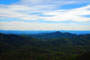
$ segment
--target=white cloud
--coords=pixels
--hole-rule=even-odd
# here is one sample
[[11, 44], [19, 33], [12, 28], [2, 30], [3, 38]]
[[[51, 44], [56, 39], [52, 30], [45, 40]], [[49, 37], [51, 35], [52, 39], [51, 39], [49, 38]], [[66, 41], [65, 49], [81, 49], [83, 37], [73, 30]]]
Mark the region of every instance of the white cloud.
[[[21, 19], [19, 21], [7, 22], [2, 22], [0, 21], [0, 30], [90, 30], [90, 25], [88, 25], [90, 23], [90, 22], [88, 22], [88, 23], [86, 26], [85, 24], [67, 23], [46, 23], [42, 22], [44, 23], [28, 22], [23, 22], [24, 19], [24, 21], [27, 20], [34, 20], [39, 22], [39, 20], [52, 21], [68, 21], [72, 20], [70, 21], [83, 22], [90, 21], [90, 17], [84, 17], [84, 15], [90, 15], [90, 5], [85, 6], [77, 8], [69, 9], [60, 9], [60, 7], [64, 5], [76, 4], [89, 3], [90, 0], [84, 1], [86, 0], [52, 0], [54, 1], [50, 0], [21, 0], [21, 1], [14, 4], [8, 5], [0, 5], [0, 20], [5, 19], [7, 20], [11, 18]], [[59, 9], [57, 9], [58, 7]]]
[[[35, 7], [36, 8], [42, 10], [40, 9], [47, 10], [51, 10], [59, 8], [64, 5], [78, 4], [89, 3], [90, 1], [90, 0], [22, 0], [18, 3], [24, 5], [26, 5], [31, 7]], [[39, 7], [40, 8], [38, 8], [38, 7]]]
[[[57, 5], [57, 6], [69, 4], [76, 4], [80, 3], [78, 4], [82, 3], [86, 3], [90, 1], [82, 0], [21, 0], [19, 3], [27, 5], [34, 5], [32, 6], [39, 5]], [[81, 1], [82, 1], [82, 2], [81, 3]]]
[[86, 6], [83, 7], [79, 8], [78, 8], [67, 10], [60, 10], [52, 11], [44, 12], [45, 15], [53, 15], [50, 17], [41, 17], [44, 19], [48, 21], [68, 21], [68, 20], [80, 22], [90, 21], [90, 17], [86, 18], [88, 17], [84, 17], [84, 15], [90, 15], [90, 11], [89, 8], [90, 10], [90, 5]]
[[[21, 20], [38, 20], [39, 21], [41, 19], [47, 21], [68, 21], [68, 20], [80, 22], [90, 21], [90, 18], [84, 17], [82, 16], [85, 15], [90, 15], [90, 5], [84, 6], [85, 7], [76, 8], [67, 10], [57, 9], [59, 10], [47, 11], [37, 10], [36, 8], [28, 7], [30, 6], [18, 5], [7, 5], [9, 6], [2, 5], [0, 9], [0, 17], [1, 15], [0, 19], [2, 19], [6, 18], [4, 19], [9, 18], [17, 18]], [[38, 14], [31, 14], [33, 13], [37, 13], [38, 11]], [[41, 13], [43, 14], [41, 15], [37, 15], [39, 14]], [[42, 15], [47, 15], [45, 16], [41, 17], [43, 16]], [[47, 16], [50, 15], [52, 16]]]
[[83, 25], [72, 23], [65, 23], [67, 24], [63, 23], [42, 23], [28, 22], [15, 21], [11, 22], [0, 22], [0, 30], [90, 30], [89, 26], [90, 28], [90, 25]]
[[[24, 20], [39, 20], [39, 16], [30, 14], [31, 12], [26, 13], [24, 12], [30, 11], [30, 8], [26, 6], [20, 5], [12, 5], [8, 6], [2, 7], [0, 9], [0, 16], [3, 17], [12, 18], [16, 18]], [[33, 10], [31, 10], [31, 11], [32, 11]]]

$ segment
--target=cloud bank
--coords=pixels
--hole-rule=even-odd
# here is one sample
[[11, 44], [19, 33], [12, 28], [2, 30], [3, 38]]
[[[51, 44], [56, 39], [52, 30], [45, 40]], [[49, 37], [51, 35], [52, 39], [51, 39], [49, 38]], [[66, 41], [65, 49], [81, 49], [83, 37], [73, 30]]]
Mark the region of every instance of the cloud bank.
[[[89, 0], [52, 0], [54, 1], [50, 0], [21, 0], [19, 1], [18, 1], [12, 4], [7, 5], [3, 4], [0, 4], [0, 29], [2, 30], [6, 30], [4, 29], [9, 30], [90, 30], [89, 27], [90, 27], [90, 7]], [[67, 23], [47, 23], [50, 22], [61, 22], [63, 21], [67, 21]], [[71, 4], [72, 5], [78, 6], [75, 8], [70, 8]], [[67, 6], [65, 5], [69, 5], [68, 8], [69, 9], [64, 9], [66, 8], [62, 6]], [[80, 4], [86, 4], [86, 5], [78, 7], [79, 5]], [[86, 23], [86, 21], [89, 25], [81, 24], [82, 23]], [[10, 19], [13, 19], [13, 21], [9, 21], [8, 20]], [[25, 22], [27, 21], [35, 21], [33, 22]], [[74, 22], [72, 23], [68, 23], [68, 21]], [[7, 20], [8, 21], [8, 22], [4, 22]], [[41, 21], [44, 23], [39, 22]], [[3, 23], [2, 21], [3, 19]], [[15, 20], [16, 19], [18, 20]]]
[[74, 23], [65, 23], [67, 24], [61, 23], [42, 23], [28, 22], [15, 21], [13, 22], [0, 22], [0, 30], [90, 30], [89, 26], [90, 27], [90, 25], [88, 26], [89, 25], [82, 25]]

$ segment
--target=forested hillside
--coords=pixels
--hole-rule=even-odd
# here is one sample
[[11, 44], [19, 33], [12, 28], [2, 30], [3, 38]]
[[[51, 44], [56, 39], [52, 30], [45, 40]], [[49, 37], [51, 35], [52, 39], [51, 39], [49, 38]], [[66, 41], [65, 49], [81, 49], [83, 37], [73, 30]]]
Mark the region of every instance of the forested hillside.
[[[86, 53], [90, 51], [90, 34], [81, 35], [77, 35], [69, 33], [55, 32], [51, 33], [47, 33], [32, 35], [20, 35], [10, 34], [6, 34], [0, 33], [0, 60], [83, 60], [81, 59], [86, 60], [87, 58], [90, 59], [90, 58], [89, 56], [88, 58], [89, 55], [90, 56], [89, 52], [88, 54]], [[87, 57], [84, 57], [84, 56], [88, 56]]]

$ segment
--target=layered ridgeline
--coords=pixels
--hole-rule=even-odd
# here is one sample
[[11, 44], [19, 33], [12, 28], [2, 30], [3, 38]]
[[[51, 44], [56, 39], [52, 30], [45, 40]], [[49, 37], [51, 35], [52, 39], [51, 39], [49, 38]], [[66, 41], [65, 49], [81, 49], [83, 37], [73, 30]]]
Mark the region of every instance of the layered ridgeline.
[[44, 39], [46, 39], [44, 40], [51, 39], [64, 38], [68, 38], [72, 37], [77, 36], [76, 34], [72, 34], [67, 32], [65, 33], [61, 33], [63, 32], [55, 31], [57, 32], [47, 33], [35, 34], [33, 34], [29, 35], [35, 38]]
[[[33, 30], [35, 31], [29, 30], [21, 30], [23, 31], [19, 30], [0, 30], [0, 33], [9, 34], [18, 34], [16, 35], [25, 34], [37, 34], [48, 33], [57, 32], [54, 30], [49, 30], [45, 31], [41, 30], [42, 31], [38, 30]], [[79, 34], [77, 35], [82, 34], [90, 34], [90, 31], [80, 31], [76, 30], [78, 31], [74, 30], [61, 30], [58, 32], [68, 32], [74, 34]]]
[[[79, 35], [68, 33], [63, 33], [58, 31], [56, 32], [47, 33], [37, 34], [27, 34], [23, 35], [25, 34], [20, 35], [10, 34], [6, 34], [0, 33], [0, 60], [76, 60], [79, 59], [77, 60], [81, 59], [79, 60], [83, 59], [83, 57], [81, 56], [86, 56], [84, 54], [89, 51], [90, 51], [90, 34]], [[90, 56], [88, 53], [88, 58], [89, 60], [90, 59], [89, 56]], [[84, 57], [84, 59], [85, 60], [87, 59], [86, 57]]]

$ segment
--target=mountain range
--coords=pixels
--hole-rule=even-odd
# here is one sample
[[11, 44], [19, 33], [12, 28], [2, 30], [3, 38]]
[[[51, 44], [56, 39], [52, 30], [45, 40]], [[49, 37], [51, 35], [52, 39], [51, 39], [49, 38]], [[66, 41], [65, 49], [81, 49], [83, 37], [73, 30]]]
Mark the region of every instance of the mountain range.
[[[87, 54], [85, 53], [90, 51], [90, 34], [85, 34], [79, 35], [70, 33], [66, 32], [68, 33], [64, 32], [57, 31], [55, 32], [48, 33], [32, 34], [22, 34], [18, 35], [14, 34], [8, 34], [0, 33], [0, 60], [78, 60], [83, 59], [82, 55], [83, 56], [85, 56], [84, 53]], [[83, 60], [87, 59], [88, 58], [84, 58], [85, 59]], [[89, 56], [88, 59], [90, 59]]]
[[[28, 30], [21, 30], [23, 31], [19, 30], [0, 30], [0, 33], [9, 34], [18, 34], [16, 35], [25, 34], [35, 34], [48, 33], [57, 32], [54, 30], [50, 30], [44, 31], [40, 30], [42, 31], [38, 30], [33, 30], [35, 31], [31, 30], [30, 31]], [[79, 34], [77, 35], [84, 34], [90, 34], [90, 31], [80, 31], [76, 30], [78, 31], [74, 30], [76, 31], [72, 30], [61, 30], [58, 32], [63, 32], [64, 33], [68, 32], [74, 34]]]

